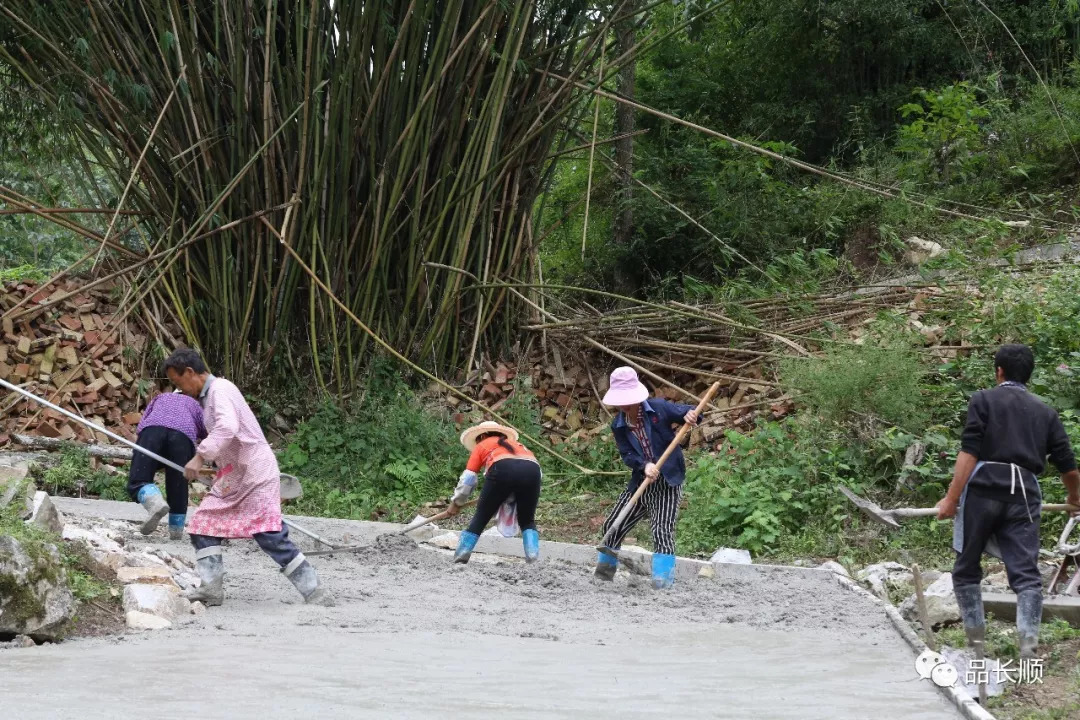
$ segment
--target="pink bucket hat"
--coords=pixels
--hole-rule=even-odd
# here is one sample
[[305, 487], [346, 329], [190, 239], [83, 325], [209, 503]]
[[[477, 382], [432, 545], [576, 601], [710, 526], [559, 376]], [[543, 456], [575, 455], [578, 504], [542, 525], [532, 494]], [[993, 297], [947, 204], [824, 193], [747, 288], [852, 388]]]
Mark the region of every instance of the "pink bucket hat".
[[648, 389], [641, 383], [635, 370], [630, 367], [621, 367], [614, 370], [610, 376], [610, 386], [603, 399], [604, 405], [622, 407], [636, 405], [646, 400], [650, 394]]

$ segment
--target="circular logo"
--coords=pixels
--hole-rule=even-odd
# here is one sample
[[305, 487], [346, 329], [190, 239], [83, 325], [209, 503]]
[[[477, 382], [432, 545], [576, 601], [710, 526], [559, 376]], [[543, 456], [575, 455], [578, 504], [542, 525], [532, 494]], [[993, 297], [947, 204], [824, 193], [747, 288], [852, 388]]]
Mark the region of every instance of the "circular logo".
[[945, 661], [944, 657], [938, 653], [926, 648], [915, 660], [915, 669], [920, 678], [925, 679], [930, 679], [933, 669]]
[[935, 666], [931, 673], [931, 679], [938, 687], [952, 687], [956, 682], [958, 678], [958, 672], [951, 664], [944, 662]]

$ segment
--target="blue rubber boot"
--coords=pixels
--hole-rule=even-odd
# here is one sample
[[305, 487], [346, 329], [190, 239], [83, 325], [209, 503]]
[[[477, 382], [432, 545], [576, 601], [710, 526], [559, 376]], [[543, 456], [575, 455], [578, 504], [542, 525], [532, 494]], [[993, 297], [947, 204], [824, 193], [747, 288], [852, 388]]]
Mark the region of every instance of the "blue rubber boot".
[[186, 522], [186, 514], [178, 514], [170, 513], [168, 516], [168, 522], [170, 538], [173, 540], [181, 540]]
[[656, 554], [654, 553], [652, 557], [652, 564], [653, 586], [656, 589], [665, 589], [669, 588], [673, 585], [675, 572], [676, 559], [674, 555], [662, 554]]
[[536, 562], [539, 558], [539, 539], [538, 532], [534, 529], [523, 530], [523, 543], [526, 562], [531, 563]]
[[461, 531], [459, 544], [455, 553], [454, 562], [463, 564], [468, 562], [479, 538], [477, 534], [467, 531]]
[[598, 554], [597, 564], [593, 574], [602, 580], [612, 581], [616, 571], [618, 561], [616, 556], [600, 551]]
[[139, 488], [137, 495], [137, 500], [148, 513], [148, 517], [139, 528], [142, 535], [150, 535], [155, 531], [161, 519], [168, 514], [169, 509], [163, 498], [159, 488], [153, 484], [147, 484]]

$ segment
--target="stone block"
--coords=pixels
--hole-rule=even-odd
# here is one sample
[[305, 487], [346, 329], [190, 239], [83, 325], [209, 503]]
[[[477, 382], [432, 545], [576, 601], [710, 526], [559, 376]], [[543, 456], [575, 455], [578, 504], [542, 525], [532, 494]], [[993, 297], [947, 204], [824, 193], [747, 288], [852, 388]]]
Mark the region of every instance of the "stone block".
[[54, 545], [25, 545], [11, 536], [0, 536], [0, 600], [0, 634], [27, 635], [37, 640], [55, 640], [60, 638], [75, 609], [75, 601], [67, 585], [65, 570], [59, 553]]
[[[961, 618], [959, 608], [953, 592], [952, 579], [951, 573], [944, 573], [934, 582], [923, 590], [930, 625], [934, 628], [959, 622]], [[901, 605], [899, 611], [904, 618], [912, 622], [920, 621], [915, 594], [911, 594]]]
[[64, 528], [63, 520], [48, 494], [43, 491], [37, 491], [33, 496], [31, 513], [28, 522], [55, 534], [60, 534]]
[[126, 612], [136, 611], [153, 615], [171, 621], [190, 613], [190, 603], [174, 590], [162, 585], [152, 584], [132, 584], [125, 586], [123, 594], [123, 607]]
[[100, 534], [67, 523], [62, 530], [62, 537], [64, 540], [85, 542], [89, 547], [108, 553], [121, 553], [123, 549], [119, 543]]
[[752, 564], [752, 559], [749, 551], [743, 549], [725, 548], [722, 547], [717, 549], [711, 557], [710, 562], [715, 563], [738, 564]]
[[149, 567], [119, 567], [116, 572], [117, 580], [124, 584], [159, 584], [179, 589], [173, 579], [172, 574], [168, 568], [160, 566], [151, 566]]
[[170, 620], [149, 613], [132, 610], [125, 613], [125, 617], [126, 623], [128, 628], [134, 630], [157, 630], [169, 628], [173, 625]]

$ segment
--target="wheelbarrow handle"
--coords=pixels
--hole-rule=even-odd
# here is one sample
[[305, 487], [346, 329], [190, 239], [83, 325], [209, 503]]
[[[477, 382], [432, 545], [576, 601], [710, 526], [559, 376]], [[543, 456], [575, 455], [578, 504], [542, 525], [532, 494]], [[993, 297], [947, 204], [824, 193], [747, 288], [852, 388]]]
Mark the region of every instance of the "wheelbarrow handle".
[[1080, 552], [1080, 542], [1069, 544], [1068, 541], [1073, 531], [1080, 522], [1080, 517], [1070, 517], [1063, 530], [1058, 542], [1056, 550], [1060, 553], [1066, 555], [1074, 555]]

